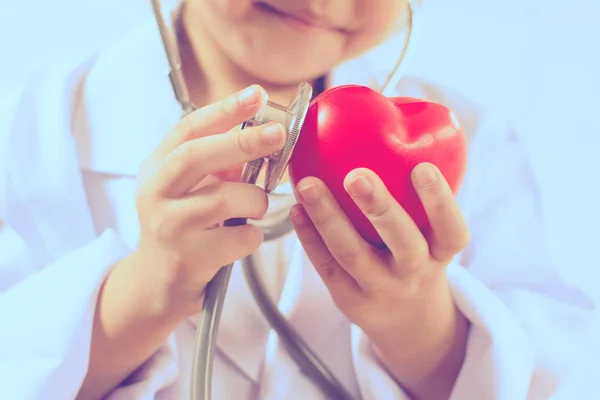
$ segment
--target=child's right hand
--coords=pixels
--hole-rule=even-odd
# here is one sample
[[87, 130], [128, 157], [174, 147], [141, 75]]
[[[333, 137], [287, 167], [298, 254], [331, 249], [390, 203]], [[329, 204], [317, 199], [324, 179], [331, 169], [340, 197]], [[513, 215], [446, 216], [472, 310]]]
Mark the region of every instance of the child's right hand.
[[89, 367], [78, 398], [102, 398], [128, 376], [155, 352], [182, 320], [201, 311], [204, 288], [221, 267], [256, 251], [262, 242], [262, 233], [256, 226], [219, 227], [228, 218], [261, 218], [267, 210], [267, 195], [259, 186], [218, 179], [218, 173], [281, 150], [287, 137], [282, 126], [265, 125], [240, 131], [233, 128], [256, 114], [264, 103], [266, 96], [262, 88], [253, 87], [247, 91], [201, 109], [182, 119], [145, 161], [140, 169], [137, 199], [137, 206], [140, 223], [140, 241], [132, 254], [116, 264], [109, 274], [101, 289], [95, 315]]
[[262, 88], [253, 86], [224, 100], [198, 110], [184, 118], [165, 138], [143, 164], [140, 171], [137, 207], [140, 224], [140, 239], [137, 248], [129, 258], [129, 263], [135, 265], [140, 277], [148, 278], [157, 301], [170, 312], [185, 317], [198, 313], [202, 305], [204, 288], [221, 267], [255, 252], [262, 243], [262, 232], [251, 224], [234, 227], [222, 227], [223, 220], [234, 218], [261, 219], [266, 212], [268, 204], [266, 193], [259, 186], [219, 179], [214, 175], [255, 159], [267, 156], [282, 149], [286, 139], [285, 129], [279, 124], [269, 124], [243, 130], [235, 129], [240, 123], [256, 114], [265, 102], [266, 94]]

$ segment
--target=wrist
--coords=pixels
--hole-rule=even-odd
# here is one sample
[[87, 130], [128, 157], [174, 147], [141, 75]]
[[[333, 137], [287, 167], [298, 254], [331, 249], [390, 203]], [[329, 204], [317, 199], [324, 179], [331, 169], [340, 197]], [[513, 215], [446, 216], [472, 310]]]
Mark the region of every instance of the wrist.
[[391, 375], [416, 399], [428, 399], [449, 398], [453, 387], [464, 360], [469, 328], [469, 322], [455, 305], [449, 292], [441, 297], [438, 292], [438, 300], [418, 311], [418, 319], [411, 323], [406, 323], [395, 332], [389, 332], [369, 337], [375, 354]]
[[120, 279], [128, 282], [135, 294], [140, 312], [148, 318], [166, 323], [178, 323], [193, 315], [197, 314], [201, 309], [204, 299], [204, 294], [184, 294], [175, 283], [173, 278], [168, 273], [169, 268], [152, 268], [152, 264], [156, 264], [157, 260], [149, 260], [142, 254], [136, 251], [131, 254], [115, 267], [124, 278]]
[[157, 302], [145, 276], [141, 275], [130, 257], [126, 257], [114, 265], [100, 289], [94, 317], [90, 359], [87, 374], [80, 390], [78, 398], [99, 398], [103, 397], [146, 361], [164, 342], [175, 329], [180, 321], [178, 317], [170, 314]]
[[131, 324], [140, 323], [166, 327], [175, 326], [182, 318], [173, 313], [165, 300], [165, 296], [158, 289], [155, 277], [147, 267], [144, 272], [144, 266], [139, 264], [137, 256], [133, 253], [121, 260], [115, 265], [106, 279], [100, 301], [104, 308], [114, 310], [111, 314], [118, 316], [126, 323]]

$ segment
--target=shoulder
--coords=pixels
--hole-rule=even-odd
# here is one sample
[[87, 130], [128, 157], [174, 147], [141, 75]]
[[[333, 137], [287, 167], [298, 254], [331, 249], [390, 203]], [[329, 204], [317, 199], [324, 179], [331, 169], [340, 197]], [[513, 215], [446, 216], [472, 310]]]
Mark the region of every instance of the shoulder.
[[[0, 90], [0, 160], [4, 161], [7, 159], [2, 152], [15, 147], [15, 140], [22, 141], [26, 139], [32, 142], [36, 140], [40, 132], [53, 124], [62, 132], [69, 130], [74, 111], [82, 104], [81, 91], [85, 81], [91, 79], [102, 81], [97, 85], [106, 97], [107, 86], [112, 90], [111, 97], [117, 97], [126, 93], [119, 91], [126, 81], [135, 80], [134, 67], [143, 64], [151, 65], [152, 61], [143, 59], [143, 55], [151, 53], [144, 47], [155, 41], [148, 38], [154, 33], [149, 23], [142, 23], [115, 42], [96, 52], [65, 54], [60, 60], [37, 70], [26, 79]], [[118, 84], [110, 83], [123, 75]], [[142, 73], [138, 67], [138, 76]]]
[[[134, 62], [138, 66], [148, 62], [155, 61], [155, 54], [147, 50], [149, 46], [155, 46], [161, 42], [153, 39], [158, 33], [151, 20], [144, 20], [114, 42], [103, 48], [93, 52], [74, 53], [64, 54], [59, 61], [38, 69], [24, 80], [16, 82], [9, 87], [0, 89], [0, 134], [5, 134], [20, 112], [26, 109], [31, 113], [39, 110], [42, 103], [47, 108], [50, 93], [61, 97], [55, 100], [68, 100], [69, 96], [73, 96], [79, 82], [91, 74], [102, 74], [107, 68], [114, 69], [119, 69]], [[113, 79], [116, 74], [110, 74]]]
[[33, 151], [36, 143], [41, 139], [42, 127], [54, 127], [59, 130], [70, 125], [70, 111], [73, 104], [75, 89], [93, 61], [93, 57], [88, 55], [74, 55], [65, 58], [59, 63], [52, 64], [41, 69], [24, 81], [15, 83], [9, 88], [0, 92], [0, 161], [0, 171], [4, 170], [15, 154], [20, 150], [26, 151], [21, 156], [32, 154], [25, 149], [29, 147]]
[[70, 105], [69, 100], [77, 84], [89, 69], [94, 59], [94, 55], [84, 54], [73, 54], [57, 62], [40, 69], [23, 81], [14, 83], [11, 87], [0, 92], [0, 137], [7, 140], [11, 131], [21, 131], [28, 126], [22, 126], [29, 120], [29, 126], [33, 127], [36, 118], [55, 110], [58, 105]]
[[422, 98], [442, 104], [453, 110], [467, 135], [469, 146], [467, 171], [459, 195], [459, 199], [466, 209], [488, 210], [490, 204], [499, 204], [503, 202], [510, 202], [509, 198], [517, 195], [522, 196], [527, 192], [527, 196], [537, 202], [542, 194], [539, 179], [540, 172], [545, 166], [533, 157], [532, 142], [508, 117], [485, 107], [473, 101], [456, 90], [419, 79], [408, 77], [399, 83], [398, 94]]
[[23, 188], [27, 181], [26, 176], [34, 176], [40, 170], [30, 167], [34, 165], [42, 165], [49, 150], [60, 151], [56, 147], [60, 140], [60, 135], [70, 133], [71, 109], [74, 97], [74, 89], [81, 77], [88, 68], [90, 60], [90, 56], [74, 55], [70, 57], [65, 57], [62, 62], [47, 66], [22, 82], [16, 82], [11, 87], [0, 92], [0, 220], [7, 216], [9, 206], [24, 196]]
[[529, 190], [536, 192], [540, 190], [538, 179], [539, 171], [544, 169], [544, 165], [534, 158], [532, 148], [533, 144], [528, 135], [518, 128], [511, 119], [501, 113], [487, 108], [473, 101], [456, 90], [417, 78], [407, 77], [400, 84], [398, 88], [398, 94], [422, 98], [445, 105], [455, 113], [463, 128], [468, 140], [468, 165], [461, 193], [464, 197], [481, 196], [486, 192], [492, 192], [501, 187], [507, 191], [519, 181], [528, 186]]

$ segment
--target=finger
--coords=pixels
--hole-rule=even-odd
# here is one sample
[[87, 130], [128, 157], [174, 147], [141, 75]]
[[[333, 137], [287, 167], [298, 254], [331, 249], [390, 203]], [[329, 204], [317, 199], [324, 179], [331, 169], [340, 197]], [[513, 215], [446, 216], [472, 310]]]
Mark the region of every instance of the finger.
[[397, 264], [404, 271], [411, 271], [428, 258], [429, 254], [427, 242], [414, 222], [408, 214], [391, 195], [382, 181], [375, 173], [367, 169], [360, 168], [352, 171], [348, 174], [344, 182], [344, 186], [357, 205], [373, 225], [392, 254]]
[[221, 223], [226, 220], [233, 218], [261, 219], [266, 213], [268, 208], [268, 197], [264, 190], [255, 185], [233, 182], [218, 181], [210, 185], [202, 187], [191, 194], [181, 199], [169, 202], [168, 206], [169, 218], [181, 222], [181, 226], [185, 228], [189, 227], [193, 229], [205, 229]]
[[309, 259], [319, 275], [334, 297], [342, 295], [346, 291], [359, 288], [356, 281], [342, 268], [327, 247], [321, 236], [309, 217], [301, 204], [295, 204], [290, 211], [290, 216], [296, 232], [301, 243]]
[[220, 101], [211, 104], [195, 111], [180, 120], [173, 130], [168, 133], [156, 149], [157, 155], [161, 158], [165, 157], [178, 146], [190, 140], [208, 136], [225, 132], [237, 125], [254, 116], [267, 101], [267, 95], [263, 88], [257, 85], [253, 85]]
[[216, 228], [206, 232], [208, 233], [204, 247], [212, 253], [212, 264], [221, 266], [230, 264], [254, 253], [259, 249], [263, 241], [263, 235], [261, 229], [251, 224], [237, 226], [228, 226]]
[[245, 225], [220, 227], [214, 229], [201, 231], [194, 231], [182, 237], [183, 244], [181, 243], [186, 260], [201, 260], [205, 268], [201, 269], [192, 262], [186, 262], [186, 275], [195, 286], [202, 285], [212, 278], [219, 269], [256, 252], [263, 242], [263, 234], [259, 228], [250, 224]]
[[239, 182], [245, 165], [242, 164], [226, 170], [213, 173], [212, 175], [216, 176], [219, 180], [234, 182]]
[[281, 124], [270, 123], [246, 129], [233, 131], [226, 134], [210, 136], [189, 141], [180, 145], [169, 154], [155, 178], [156, 189], [158, 193], [164, 196], [180, 196], [187, 193], [195, 187], [209, 174], [229, 169], [249, 161], [270, 155], [283, 149], [286, 138], [286, 132]]
[[381, 278], [384, 269], [377, 265], [382, 261], [376, 258], [371, 247], [358, 233], [346, 215], [341, 209], [323, 182], [315, 178], [306, 178], [298, 183], [297, 190], [300, 201], [311, 221], [332, 255], [340, 266], [354, 278], [360, 286], [366, 289], [371, 286], [376, 285], [377, 280]]
[[430, 240], [429, 251], [434, 258], [440, 261], [448, 261], [467, 246], [469, 239], [469, 231], [465, 220], [450, 187], [437, 167], [428, 163], [422, 163], [413, 169], [411, 176], [415, 189], [423, 205], [432, 229], [432, 236]]

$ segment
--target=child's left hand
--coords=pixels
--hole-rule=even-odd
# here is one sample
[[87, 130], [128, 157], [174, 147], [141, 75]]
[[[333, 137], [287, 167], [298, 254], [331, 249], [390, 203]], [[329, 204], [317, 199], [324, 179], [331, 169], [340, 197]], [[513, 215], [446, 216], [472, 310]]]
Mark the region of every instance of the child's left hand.
[[[379, 177], [370, 170], [356, 169], [345, 178], [345, 188], [372, 223], [387, 246], [386, 250], [375, 249], [361, 237], [323, 182], [315, 178], [306, 178], [298, 184], [296, 189], [300, 203], [293, 207], [291, 216], [298, 235], [309, 258], [328, 288], [336, 305], [349, 319], [366, 333], [383, 362], [399, 381], [425, 381], [441, 372], [448, 373], [448, 358], [456, 354], [456, 346], [463, 347], [466, 340], [466, 320], [454, 306], [447, 280], [445, 268], [456, 254], [468, 244], [469, 234], [464, 218], [447, 183], [437, 168], [430, 164], [421, 164], [412, 171], [412, 182], [430, 220], [431, 234], [424, 236], [407, 213], [391, 195]], [[463, 355], [458, 362], [461, 366]]]

